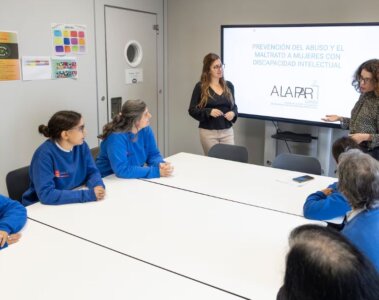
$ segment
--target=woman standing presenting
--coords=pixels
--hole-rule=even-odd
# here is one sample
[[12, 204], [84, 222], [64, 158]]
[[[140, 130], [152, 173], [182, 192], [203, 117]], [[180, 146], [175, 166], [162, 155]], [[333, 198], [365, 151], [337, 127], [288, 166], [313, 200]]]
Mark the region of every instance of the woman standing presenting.
[[195, 119], [199, 121], [200, 140], [206, 156], [211, 147], [218, 143], [229, 144], [234, 144], [234, 136], [232, 124], [236, 121], [238, 112], [234, 99], [234, 87], [232, 83], [224, 80], [223, 73], [223, 65], [219, 56], [213, 53], [208, 53], [203, 60], [203, 67], [200, 81], [196, 85], [193, 92], [188, 112]]
[[341, 121], [341, 128], [350, 130], [350, 136], [359, 144], [361, 149], [375, 158], [379, 160], [379, 88], [378, 84], [379, 66], [379, 59], [371, 59], [361, 64], [354, 74], [354, 78], [352, 84], [361, 95], [351, 112], [351, 118], [348, 118], [336, 115], [327, 115], [322, 119], [325, 121], [330, 122]]

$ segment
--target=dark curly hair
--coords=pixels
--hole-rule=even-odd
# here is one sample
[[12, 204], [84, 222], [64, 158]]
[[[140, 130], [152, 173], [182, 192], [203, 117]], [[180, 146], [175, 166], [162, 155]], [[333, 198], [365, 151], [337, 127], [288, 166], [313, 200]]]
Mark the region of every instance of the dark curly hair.
[[379, 68], [379, 59], [370, 59], [370, 60], [363, 62], [354, 73], [353, 78], [352, 84], [357, 91], [360, 92], [360, 84], [361, 74], [362, 70], [365, 70], [373, 75], [373, 80], [376, 86], [378, 84]]

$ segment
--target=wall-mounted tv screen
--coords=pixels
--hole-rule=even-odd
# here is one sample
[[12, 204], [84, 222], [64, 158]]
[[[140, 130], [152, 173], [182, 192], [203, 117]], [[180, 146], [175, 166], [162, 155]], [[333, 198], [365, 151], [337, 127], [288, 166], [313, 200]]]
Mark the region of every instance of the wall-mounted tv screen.
[[337, 123], [326, 123], [320, 119], [327, 114], [335, 114], [350, 117], [351, 110], [358, 99], [359, 94], [352, 85], [353, 74], [360, 64], [368, 59], [379, 58], [379, 44], [376, 40], [379, 35], [379, 23], [356, 23], [352, 24], [322, 24], [280, 25], [221, 25], [221, 56], [225, 66], [224, 73], [225, 79], [231, 81], [235, 87], [235, 97], [241, 117], [255, 118], [308, 124], [320, 126], [339, 127]]

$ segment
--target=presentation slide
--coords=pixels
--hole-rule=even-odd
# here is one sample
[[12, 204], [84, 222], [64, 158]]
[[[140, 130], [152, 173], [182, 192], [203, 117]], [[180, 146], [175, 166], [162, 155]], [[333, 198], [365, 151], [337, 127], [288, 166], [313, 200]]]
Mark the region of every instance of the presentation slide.
[[[342, 25], [336, 24], [326, 26], [314, 25], [235, 26], [222, 26], [222, 58], [225, 65], [224, 75], [226, 80], [231, 81], [235, 87], [235, 98], [239, 109], [239, 113], [246, 117], [291, 121], [325, 126], [326, 122], [320, 119], [327, 114], [336, 114], [350, 118], [351, 110], [360, 95], [351, 84], [354, 72], [362, 62], [374, 58], [379, 58], [379, 43], [374, 41], [379, 35], [379, 23], [371, 24]], [[337, 127], [336, 123], [331, 127]]]

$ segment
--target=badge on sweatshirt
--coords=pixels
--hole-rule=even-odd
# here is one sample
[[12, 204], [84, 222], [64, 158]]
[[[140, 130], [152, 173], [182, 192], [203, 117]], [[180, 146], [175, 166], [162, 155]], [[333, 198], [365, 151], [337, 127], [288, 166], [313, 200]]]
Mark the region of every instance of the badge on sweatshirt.
[[55, 177], [60, 178], [62, 178], [69, 177], [69, 176], [68, 172], [62, 172], [58, 170], [55, 170], [54, 173]]

